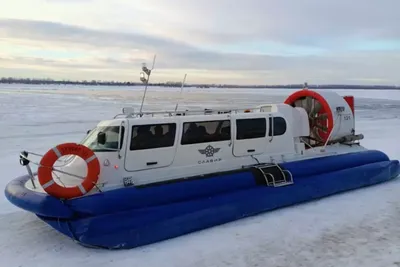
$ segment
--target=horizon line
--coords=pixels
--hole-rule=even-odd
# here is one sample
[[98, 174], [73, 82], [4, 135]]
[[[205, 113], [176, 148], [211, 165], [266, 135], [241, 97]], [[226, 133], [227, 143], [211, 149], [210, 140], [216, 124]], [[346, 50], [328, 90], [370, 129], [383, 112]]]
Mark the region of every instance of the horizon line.
[[[140, 82], [107, 80], [77, 80], [63, 79], [41, 78], [27, 78], [5, 77], [0, 77], [0, 84], [57, 84], [67, 85], [69, 84], [78, 85], [115, 86], [140, 86], [145, 84]], [[304, 83], [280, 84], [245, 84], [241, 85], [237, 84], [209, 83], [185, 83], [183, 87], [199, 87], [203, 88], [216, 87], [225, 88], [229, 87], [240, 88], [286, 88], [290, 89], [295, 88], [304, 88]], [[332, 84], [333, 83], [319, 84], [311, 84], [307, 82], [307, 88], [336, 89], [400, 89], [400, 86], [396, 85], [385, 85], [375, 84], [371, 85], [357, 84], [342, 84], [338, 83]], [[182, 87], [182, 82], [166, 81], [164, 82], [157, 82], [149, 83], [148, 86], [178, 87]]]

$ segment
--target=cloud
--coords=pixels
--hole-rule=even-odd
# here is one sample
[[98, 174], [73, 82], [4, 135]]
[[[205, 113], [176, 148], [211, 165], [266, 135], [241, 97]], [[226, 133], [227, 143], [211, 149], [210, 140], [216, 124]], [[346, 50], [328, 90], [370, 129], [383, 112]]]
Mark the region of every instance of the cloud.
[[[46, 50], [48, 54], [55, 54], [51, 49], [70, 48], [70, 55], [75, 50], [79, 49], [88, 50], [93, 54], [93, 48], [98, 54], [94, 56], [97, 65], [99, 60], [106, 61], [112, 65], [117, 62], [119, 67], [125, 67], [134, 65], [139, 63], [138, 60], [150, 59], [152, 55], [150, 52], [159, 54], [159, 60], [157, 64], [160, 68], [194, 68], [216, 70], [220, 69], [227, 70], [264, 70], [301, 65], [300, 59], [290, 59], [291, 65], [287, 66], [284, 65], [285, 58], [273, 56], [256, 54], [234, 53], [221, 53], [203, 49], [180, 42], [164, 38], [138, 34], [104, 31], [95, 30], [86, 28], [50, 22], [36, 21], [12, 20], [0, 20], [0, 37], [7, 38], [12, 42], [18, 43], [22, 42], [23, 45], [31, 47], [33, 44]], [[128, 52], [135, 50], [139, 57], [128, 56]], [[316, 62], [320, 60], [314, 58], [310, 58], [311, 61]], [[105, 51], [111, 52], [106, 55]], [[23, 57], [18, 57], [19, 61]], [[25, 59], [30, 60], [29, 56]]]
[[152, 0], [144, 3], [136, 0], [116, 0], [112, 3], [101, 0], [81, 1], [75, 0], [67, 5], [63, 5], [64, 0], [37, 0], [38, 8], [26, 13], [16, 13], [11, 10], [0, 11], [0, 17], [6, 15], [11, 18], [0, 19], [0, 60], [4, 73], [15, 73], [19, 67], [23, 76], [30, 76], [29, 69], [34, 70], [35, 75], [40, 75], [80, 79], [113, 79], [132, 80], [142, 61], [150, 62], [155, 52], [157, 57], [155, 81], [178, 79], [187, 71], [190, 82], [259, 83], [300, 83], [307, 80], [311, 83], [373, 83], [377, 81], [390, 84], [400, 82], [396, 71], [400, 66], [400, 25], [397, 21], [397, 12], [400, 2], [393, 0], [371, 1], [352, 0], [321, 1], [313, 0], [293, 1], [285, 0], [277, 1], [253, 0], [232, 2], [227, 0], [211, 1]]
[[145, 35], [117, 32], [103, 31], [95, 30], [82, 27], [67, 25], [59, 23], [40, 21], [34, 21], [10, 19], [0, 20], [0, 35], [4, 38], [9, 38], [20, 39], [69, 44], [75, 44], [87, 45], [95, 47], [131, 48], [162, 51], [163, 50], [173, 51], [177, 49], [189, 50], [192, 48], [181, 43], [176, 42], [159, 37], [153, 37]]
[[185, 22], [185, 29], [194, 35], [199, 36], [210, 42], [227, 43], [246, 40], [255, 41], [277, 41], [285, 43], [305, 45], [305, 44], [335, 47], [335, 43], [329, 44], [333, 41], [339, 43], [344, 39], [356, 39], [371, 40], [375, 38], [392, 39], [400, 38], [400, 25], [398, 21], [398, 11], [400, 7], [400, 2], [396, 0], [375, 1], [371, 0], [330, 0], [304, 0], [300, 1], [288, 0], [273, 1], [263, 0], [236, 1], [224, 0], [215, 1], [211, 0], [188, 0], [184, 1], [176, 0], [165, 1], [161, 0], [154, 0], [150, 2], [154, 8], [163, 9], [169, 9], [170, 16], [176, 16]]
[[[339, 46], [346, 47], [356, 41], [368, 41], [378, 39], [387, 39], [391, 40], [400, 38], [400, 25], [397, 18], [400, 5], [399, 0], [384, 0], [380, 1], [368, 0], [304, 0], [300, 1], [292, 0], [244, 0], [232, 2], [231, 0], [184, 0], [153, 0], [149, 1], [133, 0], [76, 0], [72, 1], [60, 0], [14, 0], [0, 10], [0, 17], [9, 18], [19, 18], [27, 20], [42, 20], [92, 28], [135, 33], [140, 32], [180, 41], [194, 45], [199, 44], [203, 45], [222, 44], [227, 45], [238, 42], [272, 42], [286, 45], [299, 46], [323, 47], [333, 49]], [[28, 8], [21, 9], [20, 5]]]

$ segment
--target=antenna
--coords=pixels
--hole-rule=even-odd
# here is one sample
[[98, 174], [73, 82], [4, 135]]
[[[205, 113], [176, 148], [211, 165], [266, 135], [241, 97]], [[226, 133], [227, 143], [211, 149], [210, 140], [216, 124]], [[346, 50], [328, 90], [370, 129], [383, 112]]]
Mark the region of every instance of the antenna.
[[[143, 108], [144, 100], [146, 96], [148, 84], [150, 77], [151, 73], [154, 68], [156, 57], [156, 55], [154, 55], [152, 68], [150, 69], [147, 68], [146, 63], [142, 63], [142, 71], [140, 74], [140, 79], [142, 83], [145, 83], [145, 87], [144, 94], [142, 100], [140, 109], [139, 113], [141, 113]], [[147, 74], [147, 79], [146, 77]]]
[[181, 98], [184, 86], [185, 81], [187, 76], [187, 74], [185, 74], [183, 79], [181, 87], [180, 94], [178, 101], [175, 108], [175, 112], [176, 112], [179, 104], [179, 101]]

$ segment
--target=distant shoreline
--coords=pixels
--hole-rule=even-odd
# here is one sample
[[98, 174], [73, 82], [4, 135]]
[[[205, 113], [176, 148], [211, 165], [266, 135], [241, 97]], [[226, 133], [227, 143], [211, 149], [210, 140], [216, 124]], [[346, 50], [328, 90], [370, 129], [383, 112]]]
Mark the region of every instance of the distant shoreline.
[[[41, 79], [36, 79], [0, 78], [0, 84], [22, 84], [45, 85], [71, 85], [94, 86], [138, 86], [142, 87], [144, 83], [134, 82], [103, 81], [69, 81], [63, 80]], [[220, 84], [185, 84], [184, 87], [205, 88], [203, 89], [212, 88], [240, 88], [263, 89], [298, 89], [303, 88], [303, 84], [272, 85], [242, 85]], [[400, 90], [400, 86], [380, 85], [357, 85], [335, 84], [327, 84], [315, 85], [309, 84], [307, 88], [314, 89], [360, 89], [364, 90], [368, 89], [375, 90], [379, 89], [386, 90]], [[167, 82], [163, 83], [149, 83], [149, 86], [154, 87], [181, 87], [181, 82]]]

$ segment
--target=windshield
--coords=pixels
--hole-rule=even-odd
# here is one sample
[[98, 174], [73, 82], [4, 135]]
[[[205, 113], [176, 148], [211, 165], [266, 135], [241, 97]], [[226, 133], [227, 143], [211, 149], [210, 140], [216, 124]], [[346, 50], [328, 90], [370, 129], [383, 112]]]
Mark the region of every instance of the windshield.
[[[90, 132], [86, 138], [82, 141], [82, 144], [86, 146], [95, 152], [117, 151], [118, 149], [118, 143], [120, 126], [99, 126], [90, 131]], [[97, 140], [97, 136], [99, 132], [101, 132], [105, 133], [106, 137], [106, 141], [104, 145], [98, 143]], [[120, 148], [122, 147], [122, 146], [124, 134], [124, 127], [121, 127], [121, 136], [120, 141], [121, 139]]]

